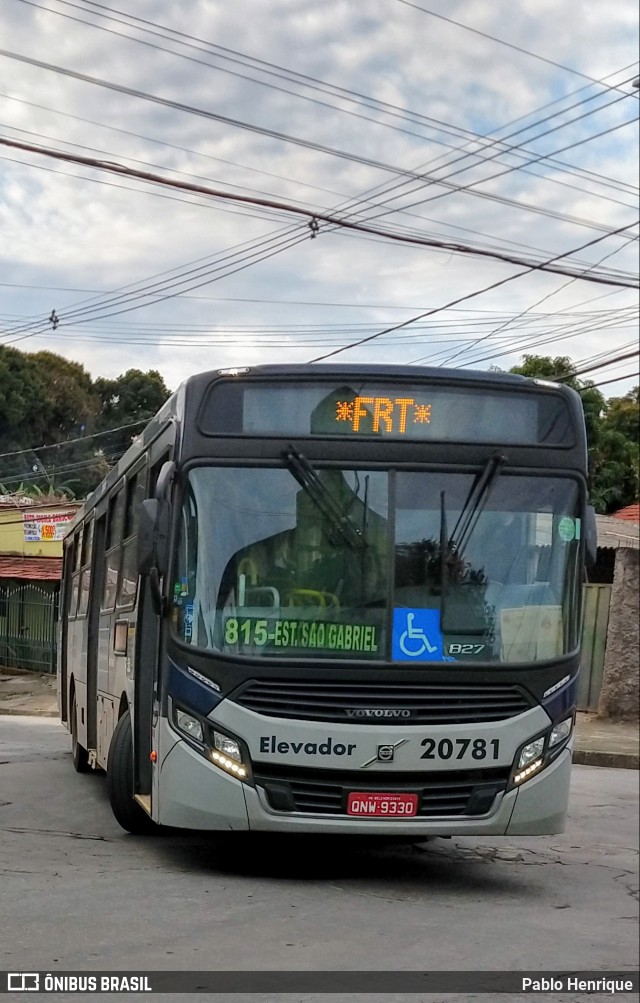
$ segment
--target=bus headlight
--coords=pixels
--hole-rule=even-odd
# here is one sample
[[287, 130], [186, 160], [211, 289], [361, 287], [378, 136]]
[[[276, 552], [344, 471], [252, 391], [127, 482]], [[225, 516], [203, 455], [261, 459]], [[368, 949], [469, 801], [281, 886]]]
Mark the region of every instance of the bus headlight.
[[554, 725], [546, 732], [522, 746], [515, 757], [509, 785], [512, 788], [518, 786], [546, 767], [559, 756], [570, 737], [572, 732], [574, 716], [572, 715]]
[[189, 737], [200, 743], [204, 743], [204, 736], [202, 724], [198, 718], [178, 708], [174, 708], [174, 722], [178, 730], [182, 732]]
[[209, 753], [212, 762], [230, 775], [242, 780], [247, 779], [249, 772], [248, 766], [243, 760], [242, 749], [239, 741], [211, 727], [212, 748]]
[[512, 785], [517, 786], [538, 772], [542, 767], [544, 762], [543, 753], [545, 738], [541, 736], [522, 747], [518, 756], [517, 763], [512, 775]]
[[192, 712], [180, 708], [173, 704], [171, 717], [173, 725], [178, 732], [188, 740], [192, 748], [229, 775], [248, 783], [252, 784], [249, 752], [242, 741], [217, 730], [211, 723]]
[[517, 768], [521, 769], [529, 765], [541, 756], [544, 746], [544, 737], [540, 737], [524, 746], [521, 751], [518, 761]]
[[239, 744], [236, 740], [231, 738], [226, 735], [213, 729], [214, 748], [218, 751], [239, 763], [242, 763], [242, 756]]
[[551, 731], [549, 739], [549, 747], [551, 748], [568, 738], [571, 733], [573, 722], [573, 717], [571, 716], [555, 725]]
[[513, 776], [512, 781], [513, 786], [517, 786], [538, 772], [542, 767], [544, 762], [542, 758], [539, 758], [523, 768], [516, 771]]

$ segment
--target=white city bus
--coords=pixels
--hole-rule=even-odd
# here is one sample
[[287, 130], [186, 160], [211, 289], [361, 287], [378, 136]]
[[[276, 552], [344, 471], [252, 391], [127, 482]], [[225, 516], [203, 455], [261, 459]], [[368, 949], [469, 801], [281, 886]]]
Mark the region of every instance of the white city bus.
[[593, 549], [593, 510], [587, 505], [585, 428], [579, 397], [568, 388], [510, 375], [422, 367], [269, 366], [198, 374], [181, 385], [79, 512], [65, 541], [58, 681], [61, 718], [71, 733], [75, 768], [105, 770], [113, 812], [125, 830], [144, 833], [159, 825], [206, 829], [423, 835], [554, 833], [562, 830], [567, 805], [578, 670], [584, 556]]

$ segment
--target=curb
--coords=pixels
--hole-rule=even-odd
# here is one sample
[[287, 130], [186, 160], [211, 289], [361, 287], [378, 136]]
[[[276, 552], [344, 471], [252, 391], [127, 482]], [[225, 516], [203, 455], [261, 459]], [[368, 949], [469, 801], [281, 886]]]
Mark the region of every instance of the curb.
[[58, 711], [46, 711], [32, 710], [28, 708], [4, 708], [0, 707], [0, 716], [22, 716], [35, 717], [58, 718]]
[[573, 765], [585, 765], [597, 767], [602, 767], [622, 769], [632, 769], [636, 770], [640, 769], [640, 755], [632, 753], [623, 753], [607, 752], [592, 750], [574, 750], [572, 759]]

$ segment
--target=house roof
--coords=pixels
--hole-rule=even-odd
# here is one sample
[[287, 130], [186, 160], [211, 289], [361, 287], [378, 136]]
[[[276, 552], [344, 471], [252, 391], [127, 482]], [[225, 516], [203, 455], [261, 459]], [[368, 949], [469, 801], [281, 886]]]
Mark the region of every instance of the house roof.
[[0, 494], [0, 507], [18, 508], [34, 504], [35, 499], [22, 495], [12, 495]]
[[632, 521], [620, 519], [616, 517], [598, 515], [596, 519], [597, 527], [597, 538], [598, 546], [602, 548], [612, 548], [617, 549], [622, 548], [639, 549], [640, 526]]
[[62, 571], [62, 558], [5, 556], [0, 556], [0, 579], [43, 580], [55, 581], [61, 579]]
[[627, 506], [612, 514], [612, 517], [616, 519], [620, 519], [638, 524], [640, 524], [640, 502], [636, 502]]

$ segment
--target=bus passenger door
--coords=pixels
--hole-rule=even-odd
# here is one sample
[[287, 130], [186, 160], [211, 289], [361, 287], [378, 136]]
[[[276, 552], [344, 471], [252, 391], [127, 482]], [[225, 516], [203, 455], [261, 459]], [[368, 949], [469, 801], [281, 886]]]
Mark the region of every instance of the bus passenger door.
[[[134, 773], [134, 795], [151, 795], [153, 774], [151, 759], [153, 732], [158, 720], [160, 705], [160, 667], [162, 648], [161, 640], [162, 618], [160, 612], [155, 608], [151, 582], [149, 574], [143, 574], [140, 580], [140, 594], [135, 649], [134, 705], [133, 726]], [[170, 451], [166, 451], [151, 467], [147, 496], [167, 498], [173, 476], [173, 464], [169, 462]]]
[[134, 794], [150, 795], [152, 788], [152, 767], [151, 760], [154, 705], [157, 699], [160, 625], [151, 599], [149, 580], [147, 576], [142, 576], [135, 645], [134, 710], [133, 721], [134, 777]]
[[93, 558], [90, 578], [91, 584], [88, 609], [86, 662], [87, 672], [87, 750], [97, 750], [97, 686], [98, 664], [99, 619], [104, 573], [104, 551], [106, 520], [106, 513], [95, 520], [92, 554]]

